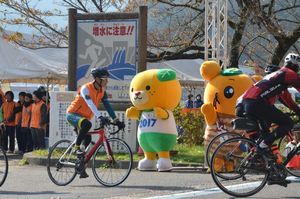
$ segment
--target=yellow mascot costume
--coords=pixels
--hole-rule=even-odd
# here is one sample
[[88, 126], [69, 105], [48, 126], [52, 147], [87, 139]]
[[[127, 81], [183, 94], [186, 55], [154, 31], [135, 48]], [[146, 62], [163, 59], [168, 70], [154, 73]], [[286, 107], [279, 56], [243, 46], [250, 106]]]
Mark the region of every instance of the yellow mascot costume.
[[[204, 138], [204, 145], [207, 146], [212, 139], [220, 133], [216, 126], [222, 124], [228, 131], [241, 133], [241, 131], [233, 130], [232, 127], [231, 122], [235, 115], [235, 110], [236, 102], [237, 98], [241, 96], [254, 82], [260, 79], [259, 75], [251, 78], [247, 75], [242, 73], [243, 72], [236, 68], [227, 69], [222, 71], [218, 63], [214, 61], [205, 61], [200, 68], [200, 74], [207, 82], [204, 93], [204, 103], [201, 107], [201, 111], [204, 116], [206, 123], [206, 128]], [[233, 162], [226, 162], [224, 157], [216, 157], [215, 162], [214, 169], [218, 170], [225, 169], [229, 171], [233, 169]], [[219, 143], [212, 147], [215, 149]]]
[[[133, 105], [135, 105], [126, 110], [126, 116], [131, 119], [139, 120], [138, 132], [137, 135], [139, 144], [143, 150], [146, 157], [138, 162], [138, 169], [142, 171], [145, 170], [149, 170], [168, 171], [172, 169], [172, 165], [169, 152], [174, 146], [176, 144], [177, 134], [175, 120], [172, 112], [177, 105], [179, 104], [181, 96], [181, 89], [178, 79], [177, 81], [175, 71], [167, 69], [152, 69], [137, 74], [132, 80], [130, 86], [130, 98]], [[158, 161], [156, 155], [158, 155]]]

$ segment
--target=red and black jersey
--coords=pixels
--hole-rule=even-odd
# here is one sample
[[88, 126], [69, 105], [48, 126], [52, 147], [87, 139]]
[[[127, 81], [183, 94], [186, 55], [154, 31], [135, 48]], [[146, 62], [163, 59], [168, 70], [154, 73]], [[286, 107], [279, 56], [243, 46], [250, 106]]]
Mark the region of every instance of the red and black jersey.
[[277, 71], [265, 76], [262, 80], [258, 82], [251, 87], [243, 94], [242, 99], [264, 99], [268, 103], [273, 105], [278, 98], [285, 105], [297, 112], [300, 112], [300, 108], [297, 105], [292, 99], [287, 89], [290, 87], [294, 87], [296, 89], [300, 92], [300, 79], [296, 72], [286, 67], [282, 67], [281, 69]]

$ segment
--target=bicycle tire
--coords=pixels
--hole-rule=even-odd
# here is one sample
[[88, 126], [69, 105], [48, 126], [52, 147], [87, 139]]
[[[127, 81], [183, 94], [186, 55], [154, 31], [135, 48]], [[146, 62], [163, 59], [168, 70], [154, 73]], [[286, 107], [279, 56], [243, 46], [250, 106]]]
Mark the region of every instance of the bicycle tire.
[[[213, 155], [211, 161], [211, 165], [215, 165], [215, 160], [220, 154], [224, 154], [225, 150], [225, 157], [230, 160], [232, 153], [236, 155], [233, 157], [241, 157], [241, 159], [233, 161], [234, 163], [232, 171], [228, 172], [218, 171], [211, 166], [210, 168], [212, 177], [216, 185], [224, 192], [232, 196], [237, 197], [247, 197], [255, 194], [259, 192], [265, 185], [269, 176], [269, 173], [266, 168], [268, 164], [266, 160], [254, 152], [254, 147], [256, 147], [256, 143], [252, 140], [244, 137], [237, 137], [226, 140], [219, 145]], [[218, 173], [227, 174], [228, 176], [235, 175], [234, 177], [222, 178], [217, 175]], [[251, 181], [248, 183], [244, 183], [248, 180]], [[239, 146], [245, 146], [244, 149]], [[257, 161], [254, 161], [255, 156]], [[229, 148], [230, 150], [226, 152]]]
[[[287, 158], [283, 155], [286, 145], [289, 143], [288, 134], [280, 139], [278, 143], [278, 147], [283, 158], [283, 161]], [[291, 165], [287, 164], [286, 169], [288, 173], [296, 177], [300, 177], [300, 168], [294, 168], [289, 166]], [[297, 142], [295, 145], [299, 143], [300, 136], [300, 132], [298, 131], [294, 131], [293, 134], [294, 134], [296, 138], [296, 142]], [[300, 155], [300, 151], [299, 152], [298, 150], [297, 155]], [[292, 161], [294, 160], [290, 160], [290, 162]]]
[[[50, 150], [48, 155], [47, 164], [47, 172], [50, 179], [53, 183], [59, 186], [64, 186], [72, 182], [77, 174], [75, 168], [75, 162], [77, 159], [75, 153], [74, 155], [73, 147], [74, 143], [73, 143], [69, 140], [61, 140], [57, 142], [50, 148]], [[64, 153], [66, 159], [62, 159], [62, 163], [58, 161], [62, 158]], [[64, 177], [64, 168], [66, 170], [66, 174]], [[53, 175], [53, 174], [55, 170], [58, 174]], [[59, 181], [59, 179], [64, 180], [62, 179], [67, 179], [64, 181]], [[70, 148], [68, 146], [72, 145]], [[70, 165], [65, 165], [68, 164]], [[55, 178], [58, 177], [57, 179]]]
[[1, 146], [0, 149], [0, 180], [1, 178], [0, 182], [0, 186], [2, 186], [4, 183], [7, 177], [8, 173], [8, 159], [6, 153], [2, 148]]
[[[215, 136], [209, 143], [205, 151], [205, 155], [207, 166], [210, 167], [211, 159], [211, 157], [213, 153], [216, 150], [212, 150], [216, 148], [217, 147], [213, 148], [214, 144], [215, 145], [221, 140], [225, 140], [229, 139], [233, 137], [242, 136], [238, 133], [232, 132], [223, 132], [225, 133], [221, 133]], [[223, 139], [222, 138], [222, 137], [226, 137]]]
[[[120, 184], [126, 180], [130, 173], [132, 168], [133, 162], [133, 158], [131, 150], [128, 144], [124, 141], [118, 138], [111, 138], [107, 140], [108, 146], [110, 146], [112, 151], [114, 162], [112, 160], [106, 152], [105, 148], [105, 144], [103, 143], [99, 146], [93, 157], [93, 162], [92, 167], [93, 173], [97, 181], [101, 184], [105, 186], [110, 187], [116, 186]], [[113, 180], [115, 181], [108, 181]]]

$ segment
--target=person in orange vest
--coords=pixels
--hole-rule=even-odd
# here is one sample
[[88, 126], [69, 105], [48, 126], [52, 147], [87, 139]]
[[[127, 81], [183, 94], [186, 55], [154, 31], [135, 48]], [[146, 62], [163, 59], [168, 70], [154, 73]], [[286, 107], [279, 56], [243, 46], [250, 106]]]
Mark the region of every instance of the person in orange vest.
[[19, 153], [22, 154], [24, 153], [24, 149], [21, 147], [25, 146], [23, 145], [23, 141], [22, 139], [23, 137], [21, 133], [21, 122], [22, 110], [25, 98], [26, 93], [24, 92], [20, 92], [19, 95], [19, 100], [16, 104], [15, 111], [14, 109], [15, 115], [16, 133], [16, 137], [19, 150]]
[[12, 91], [7, 91], [5, 94], [6, 101], [4, 102], [2, 106], [3, 110], [3, 117], [6, 128], [3, 135], [3, 148], [6, 152], [8, 149], [8, 138], [9, 140], [9, 153], [13, 153], [15, 149], [15, 116], [14, 111], [16, 104], [13, 100], [14, 99], [14, 95]]
[[33, 92], [33, 98], [34, 102], [32, 105], [31, 118], [30, 125], [31, 135], [32, 133], [33, 144], [34, 150], [42, 149], [45, 148], [45, 132], [47, 116], [47, 107], [45, 103], [44, 103], [42, 99], [43, 93], [37, 90]]
[[[84, 147], [87, 147], [91, 141], [91, 136], [87, 134], [93, 124], [90, 121], [95, 114], [96, 117], [101, 119], [101, 115], [98, 109], [100, 102], [102, 102], [108, 113], [120, 129], [125, 127], [124, 122], [119, 121], [116, 116], [114, 111], [110, 105], [105, 89], [107, 85], [109, 73], [106, 69], [100, 68], [96, 68], [91, 71], [94, 81], [85, 84], [78, 90], [78, 94], [67, 109], [67, 121], [78, 130], [78, 135], [75, 146], [76, 150], [76, 153], [79, 157], [85, 152], [80, 149], [80, 146], [83, 140]], [[80, 175], [80, 178], [84, 178], [89, 177], [84, 168]]]
[[32, 137], [30, 129], [30, 124], [32, 105], [33, 101], [32, 100], [32, 94], [30, 93], [26, 93], [25, 98], [25, 100], [22, 109], [22, 118], [21, 127], [22, 143], [22, 147], [19, 147], [23, 149], [23, 153], [27, 152], [31, 152], [33, 149], [33, 144]]

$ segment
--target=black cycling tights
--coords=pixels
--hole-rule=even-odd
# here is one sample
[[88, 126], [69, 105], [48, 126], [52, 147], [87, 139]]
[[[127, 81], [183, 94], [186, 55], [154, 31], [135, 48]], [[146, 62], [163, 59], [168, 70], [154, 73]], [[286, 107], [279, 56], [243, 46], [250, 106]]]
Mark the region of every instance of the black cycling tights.
[[244, 107], [244, 111], [248, 114], [253, 116], [260, 120], [266, 121], [268, 123], [274, 123], [278, 125], [278, 127], [271, 132], [264, 140], [265, 144], [271, 145], [275, 140], [284, 136], [291, 130], [293, 126], [293, 122], [291, 118], [287, 115], [278, 109], [273, 105], [271, 105], [267, 103], [263, 100], [252, 100], [248, 99], [250, 100], [244, 100], [243, 103]]
[[86, 146], [84, 147], [87, 147], [91, 141], [91, 135], [87, 135], [87, 134], [90, 129], [92, 125], [90, 121], [86, 119], [84, 119], [81, 123], [79, 129], [79, 133], [76, 141], [76, 145], [80, 145], [83, 140], [84, 140], [84, 143], [82, 143]]

